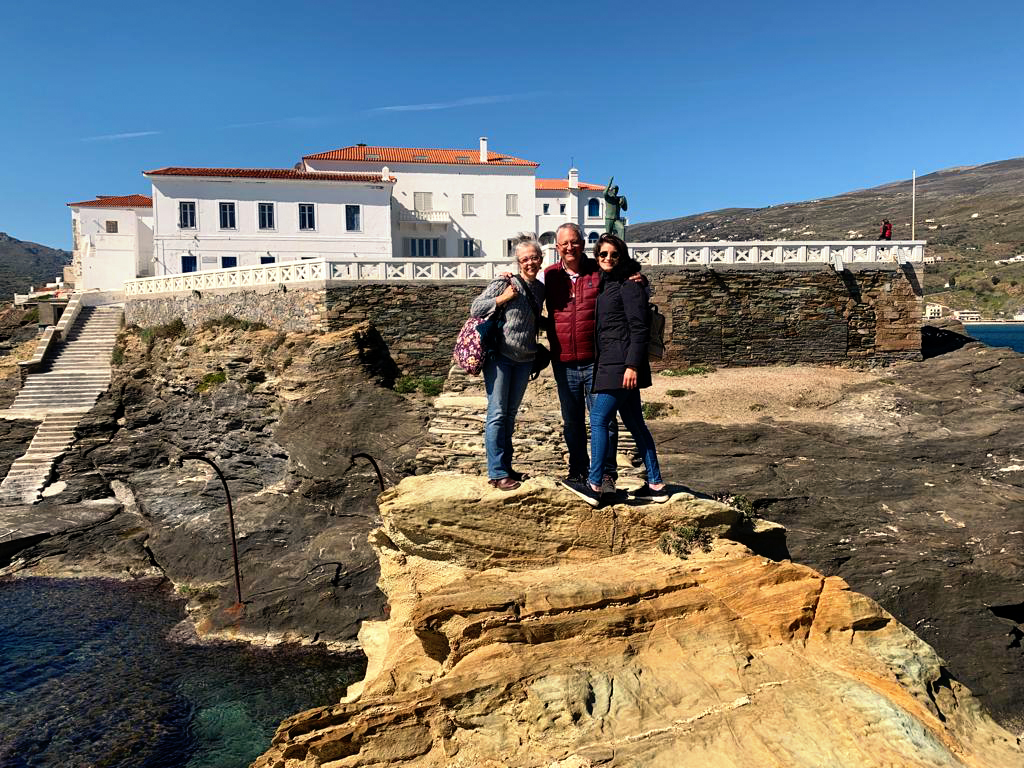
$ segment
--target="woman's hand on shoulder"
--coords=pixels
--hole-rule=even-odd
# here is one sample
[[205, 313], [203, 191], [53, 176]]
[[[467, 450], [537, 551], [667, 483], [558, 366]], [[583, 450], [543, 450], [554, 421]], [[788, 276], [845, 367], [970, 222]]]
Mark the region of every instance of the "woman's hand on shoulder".
[[495, 299], [497, 306], [502, 306], [515, 298], [518, 292], [515, 281], [510, 281], [508, 285], [502, 293]]

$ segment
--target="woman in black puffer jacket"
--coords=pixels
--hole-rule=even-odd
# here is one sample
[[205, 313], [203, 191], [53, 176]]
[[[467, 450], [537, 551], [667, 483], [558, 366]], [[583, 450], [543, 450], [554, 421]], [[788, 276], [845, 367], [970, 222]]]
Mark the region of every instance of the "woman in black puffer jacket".
[[618, 414], [633, 436], [647, 470], [647, 483], [633, 495], [637, 499], [665, 502], [669, 495], [661, 476], [654, 440], [644, 421], [639, 389], [651, 386], [651, 373], [648, 357], [650, 311], [646, 285], [627, 279], [640, 270], [640, 264], [630, 257], [626, 243], [614, 235], [604, 233], [595, 244], [594, 251], [602, 276], [596, 307], [595, 361], [593, 387], [595, 398], [591, 410], [591, 462], [588, 487], [570, 488], [594, 506], [599, 504], [603, 469], [600, 457], [604, 456], [609, 426]]

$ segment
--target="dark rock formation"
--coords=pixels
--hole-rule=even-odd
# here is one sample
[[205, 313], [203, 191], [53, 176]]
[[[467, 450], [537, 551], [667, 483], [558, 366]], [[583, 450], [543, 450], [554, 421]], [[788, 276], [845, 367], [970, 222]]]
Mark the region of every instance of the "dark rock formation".
[[[386, 606], [376, 586], [378, 564], [364, 537], [379, 522], [375, 499], [380, 489], [373, 467], [352, 455], [362, 453], [375, 457], [389, 479], [414, 455], [422, 438], [424, 419], [404, 398], [375, 384], [387, 355], [367, 340], [380, 339], [365, 324], [324, 336], [212, 329], [157, 343], [150, 349], [136, 336], [127, 334], [125, 364], [118, 369], [110, 390], [81, 424], [76, 445], [56, 469], [64, 490], [45, 501], [51, 507], [117, 495], [125, 509], [102, 523], [56, 536], [20, 555], [40, 573], [80, 572], [86, 562], [90, 571], [133, 576], [165, 575], [191, 600], [189, 610], [202, 635], [235, 635], [266, 643], [295, 640], [351, 644], [363, 618], [383, 616]], [[244, 602], [244, 610], [236, 610], [231, 548], [224, 490], [216, 475], [203, 462], [174, 460], [184, 451], [202, 453], [215, 461], [226, 477], [233, 501]]]

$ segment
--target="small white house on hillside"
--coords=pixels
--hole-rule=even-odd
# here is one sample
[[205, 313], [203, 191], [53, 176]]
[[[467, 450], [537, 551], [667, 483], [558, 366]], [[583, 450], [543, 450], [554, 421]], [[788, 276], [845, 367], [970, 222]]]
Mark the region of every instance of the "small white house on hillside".
[[301, 163], [302, 170], [319, 173], [336, 172], [383, 173], [385, 168], [397, 178], [392, 193], [392, 251], [395, 258], [472, 258], [503, 259], [510, 254], [508, 243], [518, 232], [534, 230], [535, 169], [538, 163], [487, 150], [487, 138], [481, 138], [477, 149], [446, 149], [408, 148], [356, 145], [303, 156]]
[[68, 203], [72, 217], [73, 244], [72, 276], [77, 291], [102, 290], [120, 291], [125, 280], [152, 274], [153, 220], [152, 200], [147, 195], [134, 194], [122, 196], [102, 195], [93, 200]]
[[545, 245], [554, 243], [558, 226], [568, 221], [576, 223], [582, 227], [589, 243], [595, 242], [604, 230], [604, 186], [579, 181], [577, 169], [571, 168], [566, 179], [536, 179], [536, 230], [541, 243]]
[[145, 172], [153, 187], [153, 246], [154, 276], [255, 265], [326, 256], [375, 257], [391, 255], [391, 197], [394, 178], [382, 173], [317, 173], [293, 169], [249, 169], [170, 167]]

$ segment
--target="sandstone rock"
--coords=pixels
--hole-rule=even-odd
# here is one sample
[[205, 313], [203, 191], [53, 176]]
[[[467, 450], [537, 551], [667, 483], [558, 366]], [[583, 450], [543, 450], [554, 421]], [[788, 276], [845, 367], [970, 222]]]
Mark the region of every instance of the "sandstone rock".
[[[541, 537], [533, 555], [508, 531], [507, 495], [486, 492], [482, 481], [436, 477], [408, 479], [382, 499], [383, 528], [372, 536], [381, 561], [381, 585], [392, 609], [387, 624], [375, 624], [361, 636], [370, 660], [367, 679], [346, 702], [299, 714], [283, 722], [269, 751], [254, 764], [260, 768], [427, 766], [706, 766], [710, 765], [1007, 766], [1024, 764], [1020, 743], [986, 716], [968, 691], [951, 677], [932, 650], [873, 601], [850, 591], [843, 581], [788, 562], [773, 562], [734, 542], [719, 538], [712, 551], [683, 559], [660, 553], [653, 539], [661, 520], [722, 519], [721, 505], [679, 495], [659, 510], [612, 508], [607, 517], [630, 519], [623, 526], [636, 535], [608, 536], [602, 516], [577, 503], [577, 526], [598, 543], [557, 552]], [[547, 519], [562, 533], [571, 514], [570, 496], [546, 483], [529, 483], [508, 505], [525, 517], [523, 539], [529, 542]], [[438, 519], [441, 498], [477, 512], [463, 524], [455, 516]], [[473, 482], [482, 487], [473, 502], [469, 488]]]

